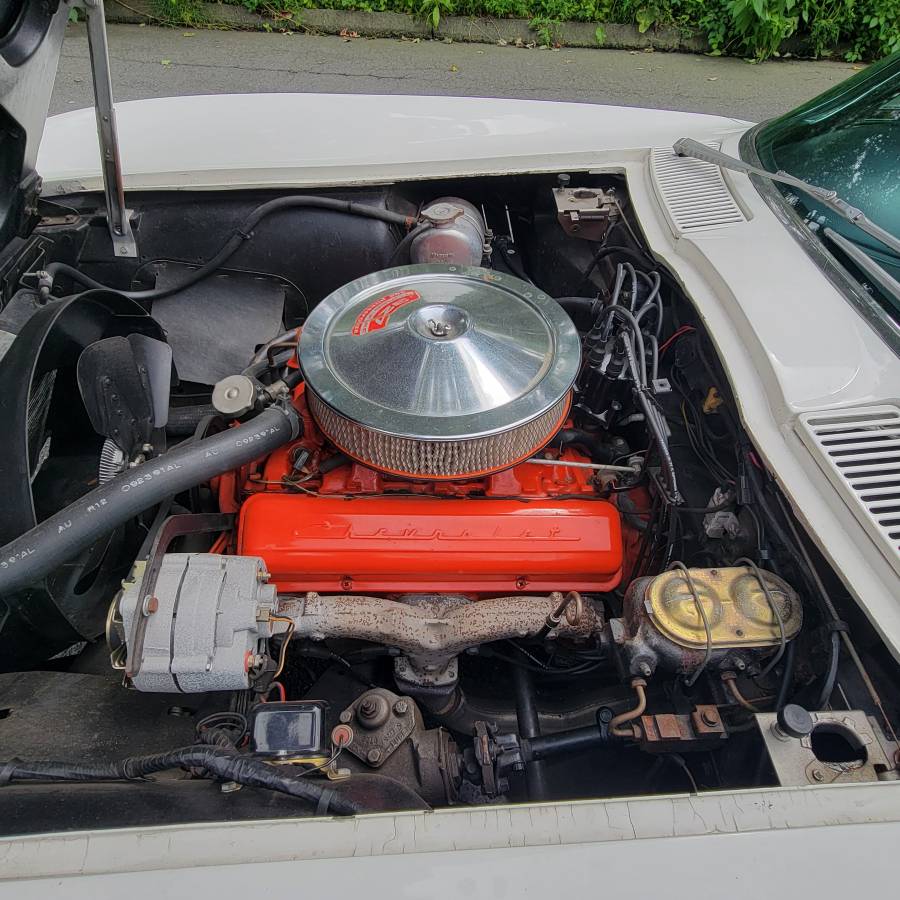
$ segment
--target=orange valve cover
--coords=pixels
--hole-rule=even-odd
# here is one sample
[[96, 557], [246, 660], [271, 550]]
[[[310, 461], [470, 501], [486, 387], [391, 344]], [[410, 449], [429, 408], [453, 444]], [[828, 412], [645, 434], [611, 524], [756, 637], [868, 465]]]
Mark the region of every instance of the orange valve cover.
[[449, 591], [491, 595], [542, 590], [609, 591], [618, 585], [622, 573], [623, 549], [619, 515], [614, 505], [602, 499], [548, 498], [538, 502], [521, 502], [515, 499], [359, 496], [353, 498], [266, 491], [252, 494], [241, 507], [237, 553], [263, 557], [280, 592], [372, 592], [376, 593]]

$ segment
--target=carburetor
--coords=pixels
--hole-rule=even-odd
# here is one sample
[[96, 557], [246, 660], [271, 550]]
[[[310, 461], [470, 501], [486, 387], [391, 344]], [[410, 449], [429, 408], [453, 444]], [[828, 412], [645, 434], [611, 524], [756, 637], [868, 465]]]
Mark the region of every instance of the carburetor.
[[802, 607], [797, 593], [782, 579], [753, 565], [710, 569], [688, 568], [676, 562], [674, 567], [657, 576], [643, 577], [632, 582], [625, 594], [622, 619], [610, 619], [611, 636], [625, 674], [632, 677], [650, 677], [658, 668], [694, 677], [708, 667], [742, 671], [775, 652], [798, 634], [802, 623]]

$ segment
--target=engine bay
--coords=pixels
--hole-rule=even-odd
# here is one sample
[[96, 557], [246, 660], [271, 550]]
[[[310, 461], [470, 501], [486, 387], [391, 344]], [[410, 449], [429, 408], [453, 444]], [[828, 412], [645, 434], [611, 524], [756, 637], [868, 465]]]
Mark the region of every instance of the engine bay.
[[0, 519], [0, 802], [9, 828], [79, 827], [285, 815], [321, 815], [897, 778], [898, 666], [809, 538], [745, 430], [714, 341], [677, 279], [648, 248], [621, 175], [558, 173], [309, 192], [130, 194], [139, 259], [115, 259], [97, 195], [82, 194], [42, 203], [40, 225], [0, 258], [4, 298], [0, 328], [11, 336], [0, 364], [0, 400], [8, 426], [0, 440], [5, 507]]

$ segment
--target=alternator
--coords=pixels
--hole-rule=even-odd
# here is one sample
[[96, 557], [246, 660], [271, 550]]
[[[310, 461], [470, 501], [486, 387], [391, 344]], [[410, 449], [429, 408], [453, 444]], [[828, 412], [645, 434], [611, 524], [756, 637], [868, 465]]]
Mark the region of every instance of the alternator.
[[152, 597], [140, 597], [141, 576], [125, 583], [119, 606], [126, 640], [130, 642], [131, 682], [138, 690], [160, 692], [203, 692], [247, 689], [250, 685], [250, 672], [259, 662], [269, 632], [268, 617], [276, 598], [275, 587], [268, 584], [264, 561], [256, 557], [223, 556], [211, 554], [172, 553], [163, 558]]

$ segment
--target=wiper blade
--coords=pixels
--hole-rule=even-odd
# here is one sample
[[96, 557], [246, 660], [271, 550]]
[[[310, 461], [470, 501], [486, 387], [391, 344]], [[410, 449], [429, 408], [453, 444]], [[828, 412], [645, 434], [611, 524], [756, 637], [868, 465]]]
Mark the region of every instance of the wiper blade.
[[749, 175], [754, 175], [794, 187], [819, 200], [822, 204], [882, 243], [900, 256], [900, 238], [896, 237], [870, 220], [863, 211], [853, 206], [838, 196], [835, 191], [811, 184], [782, 171], [770, 172], [713, 149], [691, 138], [681, 138], [674, 143], [673, 150], [677, 156], [689, 157]]
[[900, 301], [900, 283], [888, 272], [850, 240], [827, 226], [824, 230], [825, 236], [844, 252], [853, 262], [862, 271], [882, 290]]

